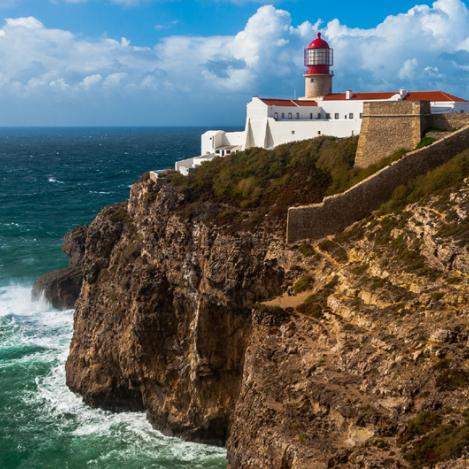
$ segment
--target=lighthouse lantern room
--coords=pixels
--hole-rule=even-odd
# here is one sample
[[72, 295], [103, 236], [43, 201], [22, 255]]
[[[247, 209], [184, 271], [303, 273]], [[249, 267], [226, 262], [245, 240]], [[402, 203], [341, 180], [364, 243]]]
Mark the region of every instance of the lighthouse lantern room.
[[317, 36], [307, 47], [304, 52], [304, 62], [307, 69], [305, 75], [305, 99], [312, 99], [328, 95], [332, 92], [332, 80], [333, 74], [330, 69], [333, 64], [333, 49], [329, 47], [328, 43], [321, 38], [321, 32]]

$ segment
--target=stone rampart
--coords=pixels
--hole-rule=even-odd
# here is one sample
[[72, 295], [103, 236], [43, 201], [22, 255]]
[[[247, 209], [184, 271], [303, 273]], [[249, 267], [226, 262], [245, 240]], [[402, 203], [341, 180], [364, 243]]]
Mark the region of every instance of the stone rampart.
[[393, 101], [391, 102], [369, 102], [364, 104], [362, 123], [355, 161], [355, 167], [364, 168], [377, 163], [396, 151], [403, 149], [413, 150], [420, 141], [423, 134], [428, 125], [428, 119], [431, 114], [430, 102]]
[[444, 163], [457, 154], [469, 148], [469, 125], [424, 148], [410, 152], [399, 160], [384, 168], [342, 193], [326, 197], [322, 203], [304, 206], [289, 208], [287, 220], [287, 242], [292, 243], [300, 240], [320, 238], [341, 231], [351, 224], [366, 216], [390, 198], [395, 188], [408, 182], [413, 178], [426, 173], [430, 170]]
[[456, 130], [461, 128], [469, 124], [469, 113], [445, 113], [443, 114], [432, 114], [428, 119], [428, 123], [427, 128], [430, 128], [444, 130]]

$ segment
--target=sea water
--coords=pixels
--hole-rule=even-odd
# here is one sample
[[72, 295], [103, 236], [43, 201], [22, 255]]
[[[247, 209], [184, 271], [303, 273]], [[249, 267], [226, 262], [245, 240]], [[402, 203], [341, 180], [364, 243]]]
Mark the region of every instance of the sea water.
[[73, 311], [54, 311], [46, 301], [31, 301], [31, 284], [41, 273], [66, 266], [67, 260], [60, 250], [62, 235], [74, 226], [90, 222], [101, 207], [127, 199], [131, 184], [146, 170], [172, 167], [175, 160], [198, 154], [201, 128], [129, 129], [82, 128], [78, 129], [0, 129], [0, 468], [222, 468], [226, 466], [225, 450], [219, 448], [185, 442], [178, 439], [165, 437], [148, 423], [143, 413], [128, 412], [116, 413], [90, 408], [66, 387], [64, 367], [72, 332]]

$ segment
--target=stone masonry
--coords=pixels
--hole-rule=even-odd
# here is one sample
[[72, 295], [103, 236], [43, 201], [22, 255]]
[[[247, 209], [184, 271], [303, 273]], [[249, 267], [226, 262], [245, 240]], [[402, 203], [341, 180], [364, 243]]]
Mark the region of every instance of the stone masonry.
[[469, 124], [430, 145], [421, 149], [413, 151], [342, 193], [326, 197], [322, 203], [289, 208], [287, 220], [287, 242], [291, 243], [306, 239], [314, 239], [337, 233], [353, 223], [368, 215], [389, 199], [396, 187], [405, 184], [414, 178], [444, 163], [462, 151], [469, 150]]
[[377, 163], [400, 149], [413, 150], [420, 141], [428, 125], [431, 113], [429, 102], [392, 101], [394, 102], [370, 102], [364, 104], [362, 123], [355, 162], [355, 167], [364, 168]]

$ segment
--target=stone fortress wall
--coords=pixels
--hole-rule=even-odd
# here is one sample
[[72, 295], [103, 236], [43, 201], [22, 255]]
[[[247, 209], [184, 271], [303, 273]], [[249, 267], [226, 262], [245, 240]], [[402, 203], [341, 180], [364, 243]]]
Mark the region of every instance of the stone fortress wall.
[[[395, 188], [406, 183], [412, 179], [444, 163], [460, 152], [469, 148], [469, 114], [451, 115], [453, 114], [425, 116], [422, 111], [423, 107], [416, 107], [411, 110], [419, 111], [420, 124], [415, 124], [412, 116], [409, 120], [405, 115], [400, 121], [389, 124], [394, 130], [390, 131], [384, 130], [385, 136], [380, 138], [387, 156], [396, 148], [384, 145], [383, 139], [387, 139], [394, 133], [397, 147], [402, 149], [400, 135], [395, 133], [395, 129], [401, 129], [405, 138], [414, 139], [414, 133], [425, 117], [427, 127], [441, 127], [465, 126], [430, 145], [421, 149], [413, 151], [342, 193], [326, 197], [322, 203], [304, 206], [289, 208], [287, 219], [287, 242], [291, 243], [305, 239], [314, 239], [337, 233], [353, 223], [366, 216], [390, 198]], [[377, 118], [378, 128], [382, 128], [382, 120]], [[371, 148], [375, 143], [364, 143]], [[395, 110], [400, 110], [400, 106], [396, 106]], [[412, 128], [405, 129], [406, 125]], [[399, 102], [392, 105], [403, 104]], [[368, 129], [369, 134], [373, 129]], [[392, 117], [388, 122], [396, 118]]]
[[377, 163], [401, 148], [412, 149], [419, 143], [426, 127], [428, 118], [431, 114], [430, 103], [425, 102], [398, 101], [400, 102], [374, 102], [364, 103], [362, 123], [355, 161], [355, 167], [364, 168]]
[[359, 168], [365, 168], [380, 161], [400, 149], [414, 149], [428, 129], [451, 130], [456, 130], [469, 123], [469, 115], [464, 113], [431, 114], [430, 102], [393, 101], [395, 102], [374, 102], [364, 103], [362, 123], [355, 162], [355, 166]]

